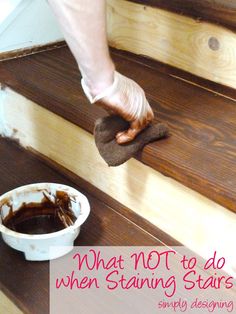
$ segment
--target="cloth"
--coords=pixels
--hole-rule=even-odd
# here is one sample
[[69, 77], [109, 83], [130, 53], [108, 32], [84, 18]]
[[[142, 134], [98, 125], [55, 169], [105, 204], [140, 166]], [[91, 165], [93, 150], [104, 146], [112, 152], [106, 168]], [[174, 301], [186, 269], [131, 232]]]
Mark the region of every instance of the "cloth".
[[116, 134], [121, 131], [125, 130], [129, 127], [129, 123], [119, 116], [107, 116], [96, 121], [94, 130], [95, 142], [100, 154], [105, 161], [109, 166], [117, 166], [125, 162], [136, 155], [145, 145], [156, 140], [163, 138], [168, 136], [168, 128], [165, 124], [161, 123], [155, 123], [151, 124], [139, 134], [137, 136], [133, 141], [122, 145], [117, 143], [116, 138]]

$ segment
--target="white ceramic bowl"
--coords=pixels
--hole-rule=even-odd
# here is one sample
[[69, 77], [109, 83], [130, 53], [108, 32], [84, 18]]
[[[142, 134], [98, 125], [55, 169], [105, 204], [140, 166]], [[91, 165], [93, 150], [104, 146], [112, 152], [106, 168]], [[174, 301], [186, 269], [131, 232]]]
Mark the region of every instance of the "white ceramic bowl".
[[[3, 240], [11, 247], [24, 253], [26, 259], [33, 261], [40, 261], [54, 259], [64, 255], [71, 251], [73, 248], [74, 241], [77, 237], [80, 231], [80, 227], [88, 217], [90, 210], [89, 202], [85, 196], [77, 190], [71, 187], [64, 185], [52, 183], [40, 183], [36, 184], [33, 184], [22, 186], [6, 193], [0, 197], [0, 207], [2, 211], [0, 218], [0, 230], [2, 233]], [[2, 223], [2, 218], [6, 217], [9, 212], [9, 206], [3, 205], [8, 199], [14, 211], [16, 210], [21, 206], [23, 202], [27, 203], [34, 202], [40, 203], [44, 196], [43, 192], [51, 193], [55, 195], [57, 190], [65, 192], [76, 200], [71, 202], [73, 212], [77, 218], [73, 225], [59, 231], [51, 233], [31, 235], [15, 232], [6, 227]], [[59, 249], [49, 249], [56, 246], [61, 248]]]

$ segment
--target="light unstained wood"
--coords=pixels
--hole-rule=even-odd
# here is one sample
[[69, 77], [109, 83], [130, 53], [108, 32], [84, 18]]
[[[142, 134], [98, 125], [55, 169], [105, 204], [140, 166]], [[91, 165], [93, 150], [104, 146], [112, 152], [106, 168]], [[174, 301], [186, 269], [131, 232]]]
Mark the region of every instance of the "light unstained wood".
[[23, 314], [23, 312], [7, 297], [0, 289], [0, 313], [11, 314]]
[[[18, 139], [23, 147], [30, 147], [76, 174], [149, 221], [206, 259], [212, 248], [217, 248], [218, 252], [227, 258], [229, 265], [235, 265], [236, 253], [232, 248], [232, 239], [236, 239], [236, 215], [232, 212], [170, 178], [166, 177], [158, 172], [136, 160], [132, 159], [117, 168], [109, 168], [99, 155], [92, 135], [75, 125], [8, 89], [1, 91], [2, 97], [1, 109], [3, 120], [1, 133]], [[233, 268], [227, 271], [236, 272]]]
[[108, 36], [110, 45], [116, 48], [130, 51], [137, 54], [144, 55], [184, 70], [206, 79], [232, 87], [236, 89], [236, 34], [232, 31], [223, 27], [193, 19], [182, 15], [170, 12], [157, 8], [122, 0], [109, 0], [107, 12]]

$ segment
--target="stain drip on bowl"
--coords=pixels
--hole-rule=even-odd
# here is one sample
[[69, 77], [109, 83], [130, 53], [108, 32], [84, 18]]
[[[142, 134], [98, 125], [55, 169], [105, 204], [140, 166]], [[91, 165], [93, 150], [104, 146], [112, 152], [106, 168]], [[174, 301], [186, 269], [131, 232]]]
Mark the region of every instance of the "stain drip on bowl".
[[7, 202], [6, 204], [9, 206], [10, 210], [8, 214], [2, 221], [3, 225], [12, 230], [20, 233], [31, 234], [41, 234], [52, 233], [63, 229], [74, 224], [75, 220], [77, 219], [72, 210], [71, 205], [72, 200], [66, 192], [61, 191], [57, 191], [55, 196], [47, 195], [46, 192], [43, 192], [44, 197], [40, 203], [23, 203], [20, 208], [15, 211], [12, 210], [12, 206]]

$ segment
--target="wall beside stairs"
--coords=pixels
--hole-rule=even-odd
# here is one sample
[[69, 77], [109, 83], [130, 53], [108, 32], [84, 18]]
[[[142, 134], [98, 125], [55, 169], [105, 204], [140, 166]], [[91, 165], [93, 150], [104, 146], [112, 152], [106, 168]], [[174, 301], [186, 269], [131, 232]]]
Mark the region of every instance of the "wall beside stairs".
[[6, 19], [17, 6], [21, 1], [22, 0], [1, 0], [0, 5], [0, 24]]
[[[13, 3], [5, 3], [5, 7], [1, 2], [0, 9], [5, 10], [0, 27], [0, 53], [5, 53], [20, 49], [43, 45], [57, 41], [62, 40], [63, 38], [51, 11], [46, 0], [23, 0]], [[11, 14], [8, 14], [9, 10]]]

